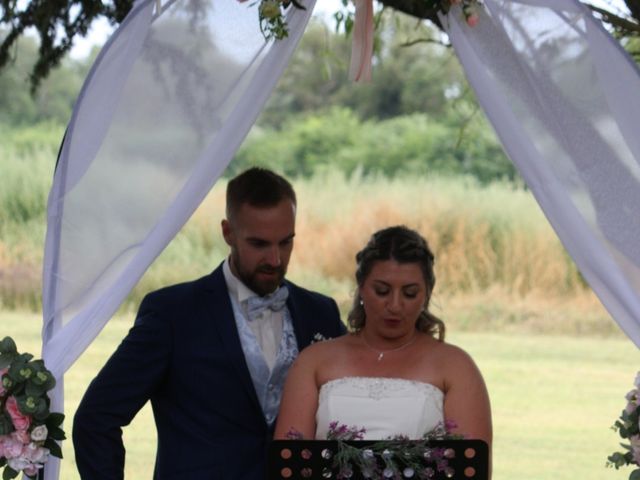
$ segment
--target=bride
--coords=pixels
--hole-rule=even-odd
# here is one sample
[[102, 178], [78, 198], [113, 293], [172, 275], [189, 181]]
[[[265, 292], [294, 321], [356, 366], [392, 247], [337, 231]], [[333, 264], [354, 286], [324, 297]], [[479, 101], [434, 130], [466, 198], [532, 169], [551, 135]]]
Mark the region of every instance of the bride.
[[357, 292], [348, 320], [351, 333], [338, 338], [313, 344], [302, 352], [288, 373], [275, 432], [275, 439], [285, 439], [290, 431], [298, 432], [306, 439], [325, 439], [331, 422], [365, 429], [364, 440], [383, 439], [399, 434], [417, 440], [444, 420], [456, 425], [450, 432], [462, 434], [467, 438], [485, 440], [491, 447], [492, 431], [489, 397], [482, 376], [470, 356], [458, 347], [444, 342], [445, 327], [442, 321], [429, 313], [428, 306], [435, 282], [433, 270], [434, 258], [425, 240], [417, 232], [398, 225], [376, 232], [362, 251], [357, 254]]

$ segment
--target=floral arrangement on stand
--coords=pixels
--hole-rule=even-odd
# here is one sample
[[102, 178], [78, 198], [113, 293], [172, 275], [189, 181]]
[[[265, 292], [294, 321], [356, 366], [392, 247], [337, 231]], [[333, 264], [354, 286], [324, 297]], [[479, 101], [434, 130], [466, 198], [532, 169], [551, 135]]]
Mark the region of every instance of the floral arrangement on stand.
[[[618, 469], [624, 466], [631, 465], [640, 466], [640, 373], [638, 371], [634, 383], [634, 388], [626, 394], [627, 404], [621, 414], [612, 427], [613, 430], [618, 432], [621, 438], [627, 442], [620, 444], [625, 452], [615, 452], [608, 457], [607, 466]], [[636, 468], [630, 473], [629, 480], [640, 480], [640, 468]]]
[[[430, 446], [430, 442], [436, 440], [463, 440], [463, 435], [450, 433], [456, 426], [454, 422], [448, 421], [437, 425], [433, 430], [426, 432], [420, 440], [412, 440], [404, 436], [396, 436], [370, 444], [364, 447], [358, 447], [346, 442], [363, 440], [367, 428], [345, 425], [335, 421], [330, 423], [326, 439], [338, 442], [338, 448], [333, 458], [333, 468], [338, 471], [336, 478], [340, 480], [352, 478], [354, 471], [359, 471], [364, 479], [392, 479], [411, 478], [426, 480], [434, 478], [438, 472], [450, 477], [454, 474], [447, 461], [456, 453], [451, 449]], [[290, 440], [303, 440], [302, 435], [293, 429], [286, 434]], [[332, 454], [323, 451], [323, 458], [329, 460]]]
[[51, 455], [62, 458], [61, 448], [56, 441], [65, 439], [65, 434], [61, 427], [64, 417], [62, 413], [53, 413], [49, 411], [50, 402], [46, 392], [55, 387], [55, 379], [42, 360], [33, 360], [33, 355], [26, 353], [19, 353], [15, 343], [11, 337], [5, 337], [0, 343], [0, 469], [4, 468], [2, 480], [11, 480], [21, 473], [34, 480]]

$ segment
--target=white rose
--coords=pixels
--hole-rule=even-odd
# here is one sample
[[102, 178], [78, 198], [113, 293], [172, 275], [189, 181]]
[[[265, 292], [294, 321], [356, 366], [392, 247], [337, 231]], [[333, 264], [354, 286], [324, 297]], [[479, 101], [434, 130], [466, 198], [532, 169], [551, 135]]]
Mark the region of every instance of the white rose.
[[25, 468], [29, 467], [31, 463], [26, 459], [24, 457], [20, 456], [21, 457], [17, 457], [9, 459], [7, 463], [10, 468], [18, 472], [22, 471]]
[[32, 430], [31, 435], [31, 439], [34, 441], [42, 441], [46, 440], [48, 433], [47, 427], [44, 425], [39, 425]]
[[28, 460], [33, 463], [38, 463], [42, 464], [47, 462], [50, 453], [48, 449], [37, 445], [33, 443], [31, 443], [25, 447], [23, 451], [23, 456]]

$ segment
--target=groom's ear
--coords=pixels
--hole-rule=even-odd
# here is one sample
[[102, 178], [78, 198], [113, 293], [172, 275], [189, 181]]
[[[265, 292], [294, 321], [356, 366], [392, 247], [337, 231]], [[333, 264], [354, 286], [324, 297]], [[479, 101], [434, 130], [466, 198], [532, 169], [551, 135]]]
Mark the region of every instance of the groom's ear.
[[229, 220], [225, 219], [224, 218], [221, 222], [222, 233], [225, 241], [227, 245], [232, 246], [234, 242], [233, 239], [234, 235], [233, 234], [233, 230]]

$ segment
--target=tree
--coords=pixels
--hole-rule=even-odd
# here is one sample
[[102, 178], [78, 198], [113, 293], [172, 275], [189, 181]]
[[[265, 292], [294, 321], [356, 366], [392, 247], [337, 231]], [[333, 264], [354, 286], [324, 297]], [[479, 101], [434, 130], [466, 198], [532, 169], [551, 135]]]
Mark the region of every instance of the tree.
[[[72, 47], [74, 38], [86, 35], [91, 24], [99, 18], [105, 18], [114, 25], [120, 23], [132, 7], [133, 0], [51, 0], [30, 0], [22, 2], [15, 0], [0, 0], [0, 30], [5, 31], [0, 44], [0, 71], [8, 66], [13, 59], [12, 52], [17, 40], [30, 28], [35, 28], [40, 40], [38, 56], [30, 75], [32, 91], [35, 91], [43, 78], [47, 77], [51, 69], [59, 65], [62, 58]], [[640, 48], [637, 41], [640, 37], [640, 0], [624, 0], [628, 11], [620, 12], [610, 3], [608, 9], [583, 2], [594, 11], [637, 60], [640, 61]], [[438, 7], [447, 0], [376, 0], [380, 5], [394, 11], [402, 12], [416, 18], [425, 20], [441, 27], [437, 17]], [[277, 0], [288, 5], [293, 0]], [[346, 6], [348, 0], [342, 0]]]
[[132, 7], [134, 0], [115, 0], [104, 3], [100, 0], [30, 0], [26, 2], [19, 2], [15, 0], [0, 0], [0, 30], [4, 31], [0, 45], [0, 71], [10, 65], [13, 59], [12, 52], [18, 41], [28, 29], [34, 28], [40, 40], [37, 59], [32, 68], [30, 78], [32, 93], [36, 90], [42, 80], [48, 76], [52, 68], [57, 67], [73, 45], [73, 40], [78, 36], [84, 37], [95, 20], [105, 18], [113, 24], [120, 23]]

